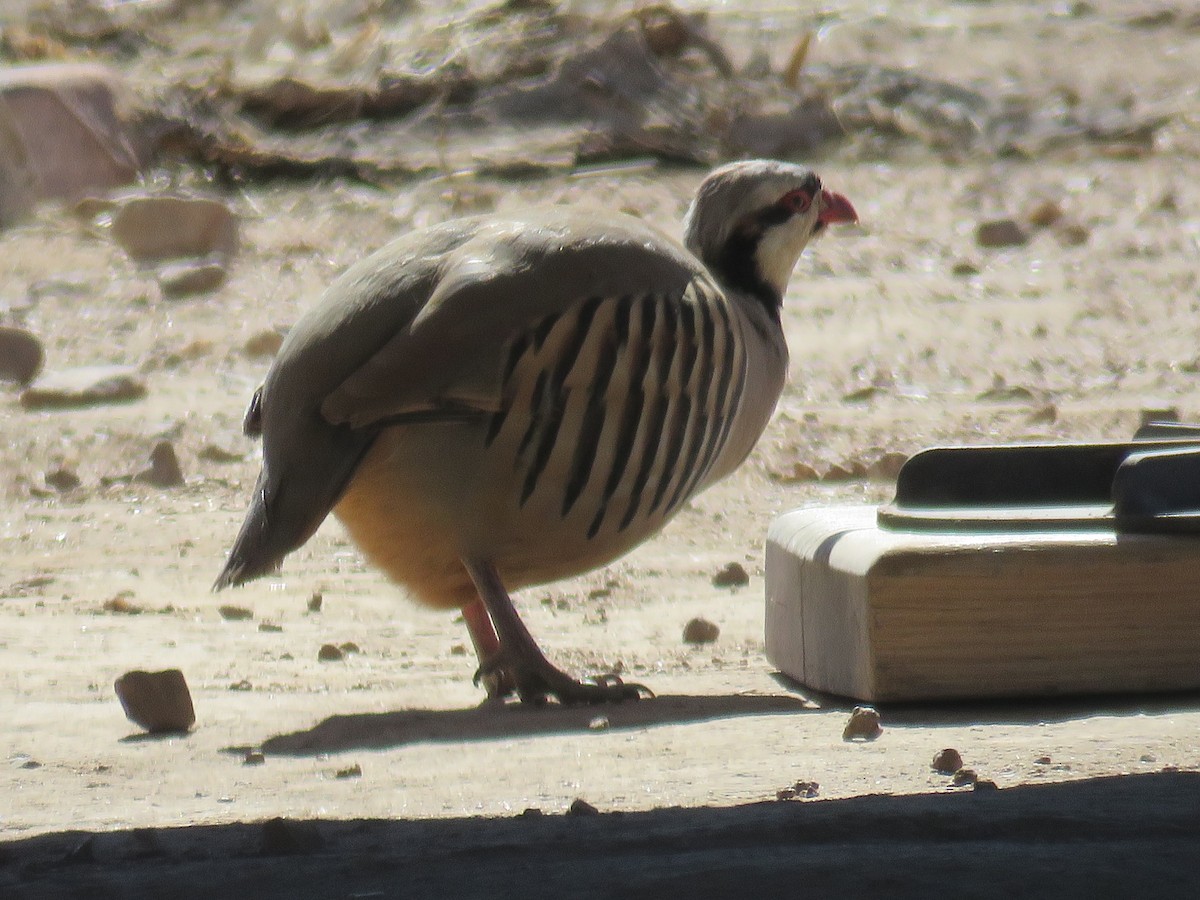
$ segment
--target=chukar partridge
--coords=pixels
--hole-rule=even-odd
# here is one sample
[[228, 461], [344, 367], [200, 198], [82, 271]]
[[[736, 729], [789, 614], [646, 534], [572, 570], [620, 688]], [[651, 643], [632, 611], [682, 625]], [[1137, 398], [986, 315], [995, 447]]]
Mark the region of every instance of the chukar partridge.
[[779, 312], [792, 269], [806, 244], [830, 224], [857, 220], [852, 205], [802, 166], [773, 161], [745, 161], [718, 168], [703, 181], [685, 219], [685, 248], [637, 218], [549, 209], [507, 219], [479, 217], [448, 222], [403, 236], [348, 269], [291, 329], [247, 413], [245, 428], [263, 438], [263, 464], [245, 520], [215, 588], [235, 585], [276, 570], [284, 556], [304, 543], [332, 510], [366, 557], [425, 605], [463, 610], [491, 695], [516, 692], [523, 701], [592, 702], [635, 698], [647, 689], [609, 677], [577, 681], [551, 665], [521, 621], [507, 592], [584, 572], [617, 558], [662, 528], [693, 495], [729, 473], [745, 459], [766, 425], [784, 385], [788, 357]]

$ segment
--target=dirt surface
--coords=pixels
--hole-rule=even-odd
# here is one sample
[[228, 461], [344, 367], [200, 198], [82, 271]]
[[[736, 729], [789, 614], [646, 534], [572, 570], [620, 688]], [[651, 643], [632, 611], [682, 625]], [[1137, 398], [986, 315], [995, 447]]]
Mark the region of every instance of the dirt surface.
[[[887, 156], [831, 150], [810, 163], [857, 206], [863, 225], [822, 239], [801, 261], [783, 312], [792, 354], [791, 383], [758, 450], [737, 474], [692, 502], [661, 535], [608, 569], [521, 594], [517, 603], [550, 656], [574, 672], [617, 670], [657, 691], [657, 700], [600, 710], [484, 708], [463, 623], [413, 606], [363, 562], [332, 520], [272, 578], [217, 597], [208, 592], [240, 520], [259, 464], [239, 422], [269, 359], [245, 352], [249, 338], [287, 328], [345, 266], [410, 226], [533, 203], [589, 203], [635, 211], [674, 233], [702, 170], [655, 166], [513, 183], [451, 174], [380, 187], [339, 180], [210, 187], [241, 219], [241, 248], [219, 292], [169, 301], [104, 233], [55, 206], [0, 236], [0, 311], [44, 340], [48, 370], [105, 363], [136, 366], [149, 391], [135, 402], [61, 411], [23, 411], [15, 389], [0, 397], [0, 896], [487, 896], [789, 893], [800, 882], [818, 894], [924, 896], [941, 885], [962, 896], [1085, 895], [1188, 894], [1187, 835], [1195, 836], [1200, 760], [1200, 700], [1187, 696], [882, 710], [884, 734], [872, 743], [841, 741], [849, 706], [775, 680], [763, 653], [762, 542], [771, 517], [796, 505], [880, 501], [891, 493], [886, 479], [797, 480], [797, 463], [820, 472], [935, 443], [1128, 437], [1147, 408], [1197, 418], [1200, 196], [1200, 106], [1195, 79], [1200, 33], [1187, 4], [834, 4], [823, 21], [761, 3], [761, 13], [714, 14], [711, 25], [739, 64], [763, 46], [779, 68], [803, 30], [818, 25], [815, 59], [885, 63], [978, 84], [1013, 83], [1053, 104], [1067, 91], [1161, 105], [1171, 117], [1149, 148], [1074, 148], [1032, 159], [943, 155], [905, 144]], [[147, 739], [124, 719], [111, 684], [125, 670], [165, 668], [185, 672], [198, 716], [191, 734]], [[976, 225], [999, 216], [1025, 223], [1048, 200], [1063, 214], [1023, 246], [990, 250], [975, 243]], [[186, 482], [171, 489], [129, 482], [161, 439], [173, 442]], [[954, 788], [929, 762], [947, 746], [999, 792]], [[698, 615], [721, 627], [715, 644], [685, 646], [683, 626]], [[711, 578], [735, 560], [751, 573], [747, 587], [714, 588]], [[777, 790], [816, 781], [817, 800], [776, 802]], [[318, 661], [321, 645], [355, 643], [342, 661]], [[600, 817], [562, 818], [576, 798], [592, 804]], [[81, 484], [59, 491], [45, 477], [66, 468]], [[146, 64], [115, 55], [112, 62], [146, 79]], [[288, 819], [266, 848], [260, 822]], [[219, 604], [248, 608], [250, 619], [223, 619]], [[1065, 868], [1091, 873], [1047, 886]]]

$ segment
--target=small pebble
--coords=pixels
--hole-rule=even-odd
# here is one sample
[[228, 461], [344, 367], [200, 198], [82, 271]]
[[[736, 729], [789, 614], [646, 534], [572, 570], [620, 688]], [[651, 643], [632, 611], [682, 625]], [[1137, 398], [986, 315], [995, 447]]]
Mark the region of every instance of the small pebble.
[[951, 748], [947, 748], [938, 752], [934, 757], [930, 766], [937, 772], [946, 775], [952, 775], [962, 768], [963, 761], [961, 755], [956, 749]]
[[322, 610], [323, 602], [323, 595], [319, 592], [314, 592], [307, 601], [307, 610], [310, 612], [319, 612]]
[[978, 266], [972, 262], [965, 260], [955, 261], [952, 267], [951, 271], [954, 276], [962, 278], [973, 277], [981, 273]]
[[222, 618], [228, 621], [241, 621], [248, 620], [253, 618], [253, 612], [247, 608], [230, 605], [222, 605], [217, 609]]
[[352, 654], [358, 654], [362, 652], [360, 648], [356, 643], [349, 641], [338, 644], [338, 649], [347, 655]]
[[281, 347], [284, 336], [278, 331], [271, 329], [258, 332], [248, 338], [243, 345], [242, 350], [243, 354], [249, 357], [261, 357], [274, 356]]
[[853, 710], [845, 727], [842, 736], [844, 741], [860, 741], [867, 742], [876, 740], [882, 733], [880, 716], [875, 708], [868, 706], [856, 706]]
[[981, 247], [992, 248], [998, 248], [1025, 245], [1030, 237], [1018, 223], [1010, 219], [1001, 219], [979, 223], [976, 230], [976, 241]]
[[978, 779], [976, 772], [972, 769], [966, 768], [961, 768], [954, 772], [951, 783], [955, 786], [960, 786], [973, 785], [977, 783]]
[[113, 686], [127, 717], [150, 733], [183, 732], [191, 728], [195, 722], [195, 712], [185, 678], [179, 669], [171, 669], [155, 672], [137, 670], [125, 673], [116, 680]]
[[727, 564], [712, 577], [712, 584], [716, 587], [720, 588], [731, 587], [741, 587], [749, 584], [750, 578], [745, 568], [739, 563], [735, 561]]
[[134, 476], [134, 482], [149, 484], [157, 487], [166, 488], [181, 486], [185, 481], [173, 443], [164, 440], [157, 443], [152, 450], [150, 456], [150, 467]]
[[280, 633], [284, 630], [282, 626], [278, 624], [264, 621], [258, 624], [258, 631], [265, 633]]
[[252, 684], [248, 679], [243, 679], [239, 681], [231, 683], [227, 689], [231, 691], [246, 692], [253, 690]]
[[1080, 246], [1087, 243], [1090, 238], [1090, 231], [1086, 226], [1076, 223], [1072, 223], [1061, 226], [1056, 231], [1056, 235], [1060, 243], [1065, 246]]
[[331, 644], [323, 644], [319, 650], [318, 655], [318, 661], [339, 661], [344, 659], [345, 655], [342, 650], [335, 645]]
[[1064, 213], [1060, 205], [1054, 200], [1046, 199], [1034, 207], [1029, 213], [1027, 218], [1030, 224], [1037, 228], [1046, 228], [1052, 226], [1061, 219]]
[[994, 781], [986, 779], [979, 779], [974, 782], [973, 790], [977, 792], [990, 792], [998, 790], [998, 786]]
[[811, 781], [799, 781], [790, 787], [782, 789], [776, 792], [776, 796], [777, 800], [803, 800], [816, 798], [819, 794], [819, 783]]
[[125, 200], [112, 215], [112, 236], [131, 258], [142, 262], [187, 257], [201, 257], [214, 253], [230, 256], [236, 251], [238, 242], [237, 219], [227, 205], [217, 199], [162, 196], [140, 196]]
[[200, 293], [207, 293], [217, 289], [225, 282], [227, 275], [226, 267], [221, 263], [209, 260], [188, 260], [163, 264], [156, 271], [156, 279], [164, 298], [180, 298]]
[[572, 816], [594, 816], [599, 815], [599, 811], [595, 806], [580, 798], [576, 798], [571, 804], [567, 811], [567, 815]]
[[719, 626], [706, 619], [697, 617], [689, 621], [685, 626], [683, 632], [683, 641], [688, 644], [698, 645], [712, 643], [718, 639], [720, 632]]
[[542, 818], [544, 815], [543, 811], [539, 808], [530, 807], [523, 810], [518, 816], [520, 818]]
[[588, 728], [593, 731], [603, 731], [610, 728], [610, 720], [605, 716], [598, 716], [593, 718], [589, 721]]
[[348, 767], [338, 770], [334, 776], [338, 779], [347, 779], [362, 777], [362, 770], [360, 765], [356, 763]]
[[39, 339], [27, 330], [0, 325], [0, 381], [7, 381], [22, 385], [29, 383], [40, 371], [44, 361], [44, 349]]
[[465, 645], [461, 643], [453, 645], [450, 649], [451, 656], [467, 656], [467, 649]]
[[60, 493], [64, 493], [79, 488], [83, 482], [73, 470], [61, 467], [46, 473], [44, 477], [47, 485]]
[[245, 755], [243, 762], [244, 765], [251, 766], [261, 765], [265, 763], [265, 755], [259, 751], [248, 751]]
[[1044, 755], [1039, 757], [1034, 762], [1039, 765], [1050, 765], [1053, 759], [1048, 755]]

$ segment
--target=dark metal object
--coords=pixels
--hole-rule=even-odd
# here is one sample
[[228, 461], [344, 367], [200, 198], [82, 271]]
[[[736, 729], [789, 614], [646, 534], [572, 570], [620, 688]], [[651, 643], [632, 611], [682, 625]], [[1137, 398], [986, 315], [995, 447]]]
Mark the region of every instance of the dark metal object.
[[879, 509], [879, 524], [889, 529], [947, 531], [1113, 530], [1128, 533], [1200, 533], [1200, 425], [1155, 422], [1142, 427], [1132, 441], [1107, 443], [1004, 445], [934, 448], [915, 453], [900, 470], [894, 502]]

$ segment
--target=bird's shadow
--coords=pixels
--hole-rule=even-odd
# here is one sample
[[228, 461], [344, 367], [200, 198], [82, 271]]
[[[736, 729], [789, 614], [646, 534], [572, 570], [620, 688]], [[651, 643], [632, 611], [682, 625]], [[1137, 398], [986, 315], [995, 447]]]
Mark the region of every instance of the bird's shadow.
[[[379, 713], [362, 713], [331, 716], [310, 729], [270, 737], [259, 746], [262, 752], [273, 755], [304, 756], [363, 749], [378, 750], [414, 744], [504, 739], [581, 732], [593, 727], [625, 730], [672, 724], [687, 724], [732, 717], [791, 714], [817, 708], [802, 697], [781, 695], [736, 694], [732, 695], [663, 695], [652, 699], [615, 705], [526, 707], [518, 704], [484, 703], [474, 708], [441, 710], [402, 710]], [[230, 747], [227, 751], [239, 754], [250, 748]], [[608, 721], [595, 723], [599, 716]]]

